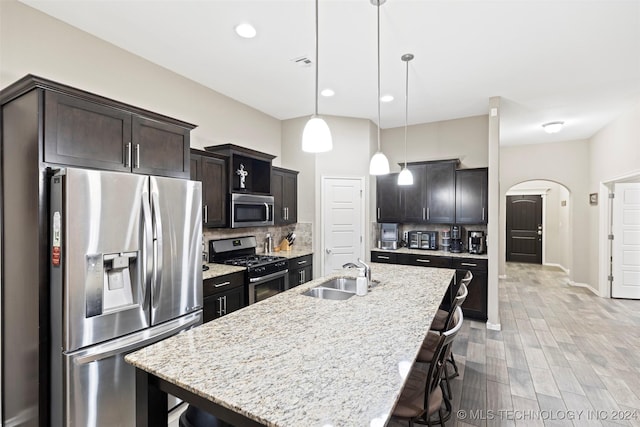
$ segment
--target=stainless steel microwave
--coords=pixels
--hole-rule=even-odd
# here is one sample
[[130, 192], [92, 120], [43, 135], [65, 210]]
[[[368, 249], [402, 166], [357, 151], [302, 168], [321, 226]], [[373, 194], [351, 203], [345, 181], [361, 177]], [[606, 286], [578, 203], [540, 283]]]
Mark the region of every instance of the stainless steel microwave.
[[274, 225], [273, 208], [274, 210], [274, 196], [265, 195], [243, 194], [231, 193], [231, 228], [254, 227]]

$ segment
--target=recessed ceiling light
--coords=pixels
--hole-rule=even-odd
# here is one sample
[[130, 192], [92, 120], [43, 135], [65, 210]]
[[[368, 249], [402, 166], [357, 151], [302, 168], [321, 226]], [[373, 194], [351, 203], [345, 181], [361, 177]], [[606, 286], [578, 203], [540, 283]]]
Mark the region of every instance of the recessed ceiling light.
[[385, 103], [390, 102], [394, 100], [394, 97], [391, 95], [388, 94], [386, 95], [381, 96], [380, 101]]
[[551, 134], [559, 132], [562, 128], [565, 122], [561, 121], [553, 121], [555, 122], [551, 122], [543, 124], [542, 127], [544, 128], [545, 132]]
[[327, 97], [331, 97], [335, 95], [335, 93], [332, 89], [326, 88], [328, 89], [324, 89], [321, 91], [321, 95]]
[[255, 37], [257, 33], [255, 28], [251, 25], [247, 23], [238, 24], [235, 28], [236, 33], [241, 37], [246, 38], [251, 38]]

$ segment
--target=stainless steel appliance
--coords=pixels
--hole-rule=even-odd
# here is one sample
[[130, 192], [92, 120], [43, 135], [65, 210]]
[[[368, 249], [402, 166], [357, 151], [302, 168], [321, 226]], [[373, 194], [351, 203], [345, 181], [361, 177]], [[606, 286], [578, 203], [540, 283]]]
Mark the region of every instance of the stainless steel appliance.
[[442, 230], [442, 250], [445, 251], [450, 251], [451, 243], [451, 231], [452, 230], [448, 229], [446, 230]]
[[274, 197], [266, 195], [245, 194], [239, 193], [231, 193], [231, 228], [252, 227], [274, 225], [273, 208], [274, 210]]
[[476, 254], [484, 254], [486, 251], [486, 242], [485, 235], [484, 231], [468, 231], [468, 249], [469, 253]]
[[392, 223], [381, 223], [380, 227], [378, 247], [382, 249], [389, 249], [394, 250], [398, 248], [399, 232], [398, 224]]
[[202, 240], [201, 183], [178, 179], [112, 172], [68, 168], [59, 170], [51, 179], [50, 229], [51, 233], [51, 426], [131, 426], [135, 417], [135, 369], [122, 359], [128, 353], [202, 323], [202, 284], [201, 251]]
[[408, 243], [408, 247], [413, 249], [438, 250], [438, 231], [409, 231], [408, 236], [409, 241]]
[[220, 263], [245, 267], [247, 268], [248, 287], [247, 291], [249, 305], [258, 302], [289, 289], [288, 274], [288, 262], [287, 257], [267, 255], [256, 255], [257, 244], [255, 236], [241, 237], [209, 241], [209, 262]]
[[464, 232], [464, 228], [460, 226], [451, 226], [451, 241], [450, 252], [455, 253], [459, 253], [464, 251], [463, 240], [462, 236]]

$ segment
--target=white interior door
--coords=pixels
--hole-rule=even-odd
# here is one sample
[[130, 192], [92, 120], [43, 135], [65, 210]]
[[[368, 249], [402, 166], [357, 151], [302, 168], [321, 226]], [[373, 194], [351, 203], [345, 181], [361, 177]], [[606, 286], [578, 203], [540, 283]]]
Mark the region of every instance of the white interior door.
[[613, 202], [613, 218], [612, 229], [614, 237], [612, 248], [612, 269], [613, 277], [611, 293], [612, 297], [640, 299], [640, 183], [615, 183], [615, 195]]
[[322, 215], [323, 251], [323, 275], [331, 274], [334, 270], [339, 269], [347, 262], [354, 262], [359, 258], [364, 259], [364, 219], [363, 178], [334, 178], [324, 177], [322, 191]]

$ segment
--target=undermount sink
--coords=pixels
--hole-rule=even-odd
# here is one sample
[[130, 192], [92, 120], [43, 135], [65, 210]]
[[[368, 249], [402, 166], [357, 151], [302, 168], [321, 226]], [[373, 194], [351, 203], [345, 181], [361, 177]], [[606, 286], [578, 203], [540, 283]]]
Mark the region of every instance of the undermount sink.
[[335, 289], [318, 286], [310, 289], [304, 292], [303, 295], [309, 296], [322, 299], [339, 300], [345, 300], [355, 295], [355, 292], [351, 292]]
[[[356, 278], [352, 277], [338, 277], [324, 282], [315, 287], [304, 292], [303, 295], [309, 296], [322, 299], [341, 300], [345, 300], [356, 294]], [[370, 287], [377, 285], [379, 282], [372, 279]]]

